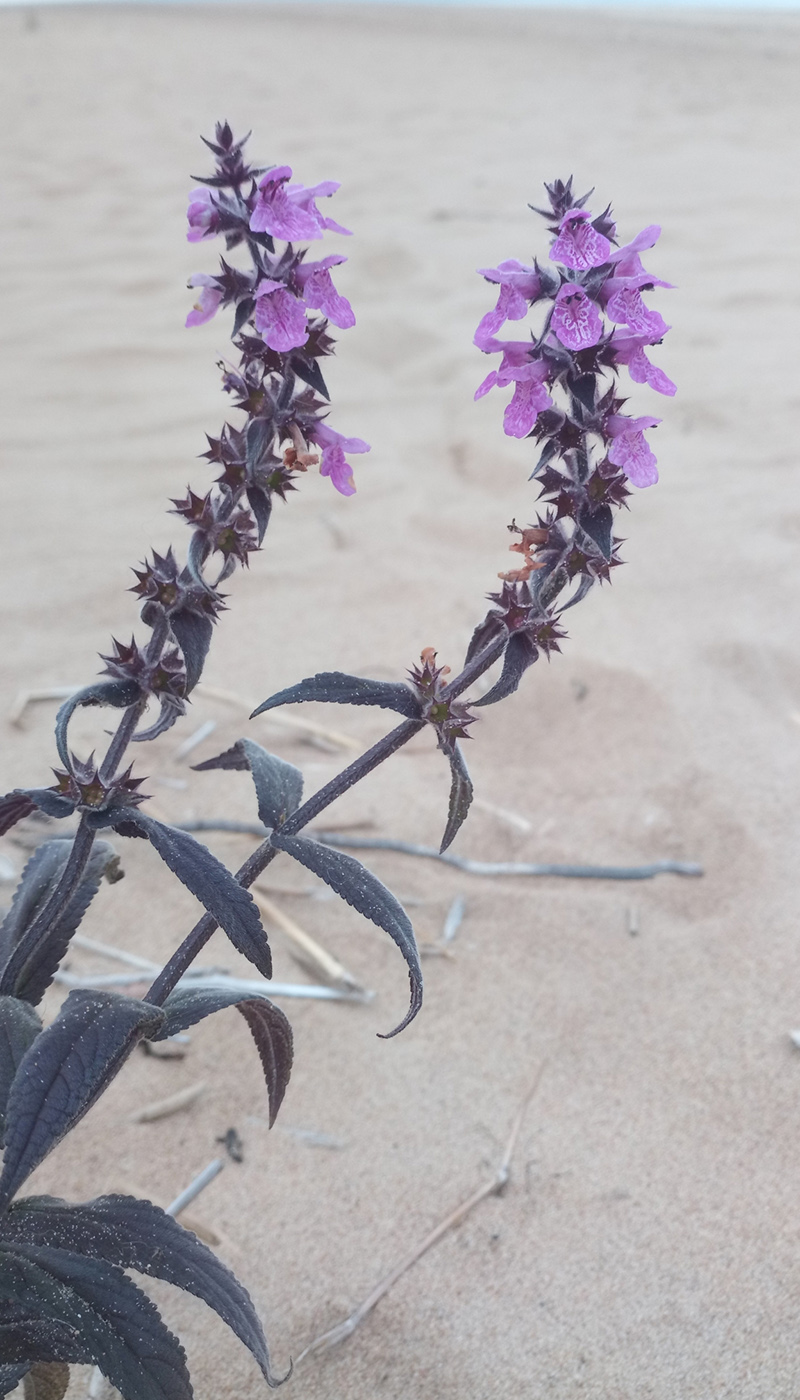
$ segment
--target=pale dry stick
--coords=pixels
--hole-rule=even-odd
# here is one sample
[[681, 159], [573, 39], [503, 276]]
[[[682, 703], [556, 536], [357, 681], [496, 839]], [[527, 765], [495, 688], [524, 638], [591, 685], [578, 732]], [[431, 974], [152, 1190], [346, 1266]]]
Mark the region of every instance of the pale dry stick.
[[[362, 1004], [373, 1000], [374, 993], [367, 990], [359, 991], [341, 989], [324, 985], [276, 983], [264, 980], [237, 978], [227, 974], [191, 969], [176, 985], [220, 990], [255, 996], [344, 1001]], [[121, 987], [139, 984], [150, 977], [151, 973], [89, 974], [82, 975], [59, 970], [53, 977], [58, 984], [71, 988]], [[154, 965], [153, 976], [158, 976], [163, 969]]]
[[[285, 728], [292, 729], [323, 739], [341, 749], [358, 751], [362, 748], [358, 742], [351, 738], [308, 719], [293, 715], [287, 715], [278, 709], [269, 711], [268, 718], [269, 722]], [[236, 692], [215, 686], [202, 681], [195, 686], [195, 693], [201, 693], [207, 697], [234, 705], [250, 714], [259, 706], [259, 701], [244, 697]]]
[[71, 942], [73, 946], [81, 948], [87, 951], [95, 952], [105, 957], [147, 972], [151, 972], [159, 966], [151, 960], [76, 933], [72, 937]]
[[363, 1302], [341, 1323], [315, 1339], [305, 1347], [295, 1361], [295, 1369], [307, 1357], [314, 1353], [328, 1350], [347, 1339], [395, 1284], [422, 1256], [451, 1230], [461, 1223], [488, 1196], [502, 1194], [510, 1179], [510, 1164], [525, 1114], [540, 1085], [547, 1062], [543, 1061], [515, 1116], [502, 1158], [495, 1174], [442, 1221], [420, 1244], [410, 1251], [378, 1284]]
[[251, 892], [263, 915], [272, 923], [278, 926], [293, 945], [293, 953], [302, 966], [326, 983], [337, 988], [362, 993], [366, 990], [338, 960], [329, 953], [310, 935], [256, 886], [251, 887]]
[[654, 878], [658, 874], [668, 873], [696, 877], [704, 874], [702, 866], [695, 863], [664, 860], [636, 866], [599, 866], [579, 864], [492, 862], [478, 861], [421, 845], [388, 839], [352, 837], [314, 828], [309, 833], [322, 843], [337, 848], [384, 850], [436, 860], [472, 874], [481, 875], [503, 875], [590, 879], [637, 880]]
[[454, 898], [448, 910], [442, 931], [441, 940], [445, 945], [450, 943], [455, 936], [459, 929], [464, 917], [466, 906], [464, 898], [459, 895]]
[[638, 907], [634, 904], [627, 907], [627, 925], [629, 936], [637, 936], [639, 933], [639, 916]]
[[210, 719], [203, 723], [175, 749], [171, 756], [173, 762], [180, 763], [209, 736], [213, 733], [217, 726], [217, 721]]
[[530, 833], [533, 829], [533, 824], [527, 819], [507, 809], [498, 806], [482, 798], [477, 797], [473, 799], [473, 806], [496, 818], [505, 824], [525, 834]]
[[17, 727], [21, 727], [22, 720], [27, 709], [30, 704], [44, 701], [68, 699], [84, 687], [78, 686], [66, 686], [62, 685], [47, 688], [19, 690], [8, 714], [8, 722]]
[[189, 1086], [168, 1097], [145, 1106], [130, 1115], [129, 1120], [134, 1123], [145, 1123], [157, 1121], [191, 1106], [202, 1096], [207, 1086], [205, 1080]]

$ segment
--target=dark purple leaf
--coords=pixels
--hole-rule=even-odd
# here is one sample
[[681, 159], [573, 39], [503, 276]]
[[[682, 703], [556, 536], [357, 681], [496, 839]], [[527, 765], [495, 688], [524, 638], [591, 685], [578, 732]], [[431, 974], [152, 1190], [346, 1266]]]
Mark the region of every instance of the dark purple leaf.
[[219, 769], [249, 770], [253, 777], [257, 795], [259, 817], [266, 827], [278, 827], [299, 807], [303, 792], [303, 776], [299, 769], [265, 750], [262, 746], [248, 739], [242, 739], [220, 755], [195, 766], [196, 771]]
[[251, 718], [278, 706], [307, 701], [323, 701], [333, 703], [380, 707], [393, 710], [409, 718], [421, 718], [421, 703], [406, 684], [377, 681], [348, 675], [338, 672], [320, 673], [274, 695], [260, 705], [252, 714]]
[[257, 906], [248, 891], [238, 884], [231, 872], [204, 846], [187, 833], [157, 821], [142, 812], [127, 810], [123, 819], [125, 826], [138, 827], [149, 840], [169, 868], [212, 915], [236, 948], [268, 979], [272, 974], [271, 954], [266, 934], [262, 926]]
[[451, 844], [466, 817], [473, 798], [473, 786], [459, 745], [455, 742], [445, 750], [449, 759], [451, 771], [451, 786], [449, 800], [448, 820], [440, 848], [440, 853], [444, 852]]
[[0, 1183], [0, 1211], [32, 1171], [71, 1128], [82, 1118], [142, 1037], [155, 1032], [164, 1015], [159, 1007], [100, 990], [72, 990], [53, 1024], [40, 1033], [21, 1060], [7, 1099], [5, 1155]]
[[583, 574], [578, 587], [568, 602], [560, 605], [560, 613], [582, 601], [595, 584], [596, 578], [590, 574]]
[[408, 1013], [401, 1023], [388, 1035], [380, 1038], [389, 1038], [404, 1029], [416, 1015], [422, 1003], [422, 973], [413, 928], [407, 914], [396, 898], [376, 877], [354, 858], [309, 839], [274, 832], [269, 840], [275, 848], [284, 851], [321, 878], [355, 909], [387, 932], [399, 948], [407, 964], [411, 989], [411, 999]]
[[471, 703], [476, 707], [487, 706], [505, 698], [516, 691], [525, 672], [538, 658], [538, 648], [523, 632], [512, 635], [506, 648], [502, 673], [498, 680], [485, 695]]
[[231, 338], [235, 337], [242, 329], [251, 317], [255, 309], [255, 301], [251, 298], [247, 298], [237, 303]]
[[16, 790], [0, 798], [0, 835], [4, 834], [19, 821], [29, 816], [38, 809], [55, 818], [61, 818], [71, 815], [75, 809], [74, 803], [69, 799], [61, 796], [49, 789], [35, 789], [31, 790]]
[[213, 625], [210, 618], [189, 608], [184, 608], [170, 614], [170, 627], [181, 651], [186, 672], [186, 695], [191, 692], [199, 680], [203, 670], [213, 631]]
[[[17, 1320], [28, 1334], [26, 1357], [10, 1356], [15, 1360], [59, 1360], [95, 1363], [125, 1400], [192, 1400], [192, 1390], [183, 1349], [162, 1321], [153, 1303], [119, 1268], [101, 1260], [87, 1259], [58, 1248], [3, 1244], [0, 1274], [0, 1298], [24, 1300], [25, 1315]], [[23, 1337], [13, 1341], [6, 1335], [4, 1351], [24, 1349]], [[71, 1328], [78, 1334], [70, 1339]]]
[[474, 630], [465, 657], [465, 665], [471, 660], [490, 643], [502, 634], [506, 629], [504, 623], [494, 612], [490, 612], [486, 617]]
[[39, 846], [27, 864], [17, 887], [11, 907], [0, 929], [0, 966], [5, 967], [11, 954], [18, 949], [11, 985], [7, 985], [11, 968], [0, 977], [0, 989], [35, 1005], [40, 1001], [68, 947], [70, 938], [79, 925], [104, 876], [117, 879], [118, 858], [111, 844], [103, 840], [95, 842], [81, 881], [62, 914], [52, 925], [26, 962], [20, 960], [26, 931], [31, 926], [53, 892], [62, 874], [73, 845], [71, 838], [56, 838]]
[[141, 691], [134, 681], [122, 680], [96, 681], [79, 691], [66, 700], [57, 713], [55, 730], [56, 746], [62, 762], [66, 768], [70, 770], [70, 759], [67, 735], [69, 721], [76, 708], [83, 706], [109, 706], [119, 708], [126, 708], [140, 699]]
[[262, 544], [270, 518], [272, 509], [272, 498], [270, 492], [255, 484], [247, 484], [247, 500], [256, 522], [258, 533], [258, 543]]
[[152, 1039], [164, 1040], [222, 1009], [235, 1005], [247, 1021], [263, 1066], [270, 1104], [270, 1127], [274, 1122], [290, 1077], [293, 1054], [293, 1041], [290, 1023], [283, 1013], [265, 998], [253, 998], [251, 993], [238, 993], [216, 988], [179, 987], [169, 995], [162, 1007], [167, 1020]]
[[12, 996], [0, 996], [0, 1145], [2, 1145], [5, 1122], [5, 1112], [9, 1091], [21, 1060], [42, 1029], [42, 1023], [36, 1012], [27, 1002], [21, 1001]]
[[49, 1198], [27, 1198], [14, 1204], [0, 1222], [0, 1245], [5, 1240], [36, 1246], [51, 1246], [167, 1281], [206, 1302], [249, 1349], [270, 1385], [277, 1384], [271, 1372], [267, 1343], [249, 1294], [225, 1265], [197, 1237], [151, 1202], [125, 1196], [106, 1196], [75, 1207]]
[[[14, 1390], [19, 1382], [30, 1368], [27, 1362], [18, 1363], [0, 1364], [0, 1397], [4, 1397]], [[0, 1330], [0, 1345], [2, 1342], [2, 1330]]]
[[605, 558], [610, 560], [612, 556], [612, 543], [613, 513], [609, 505], [601, 505], [593, 511], [584, 508], [580, 513], [578, 523], [581, 527], [599, 547]]
[[319, 365], [316, 360], [311, 360], [295, 355], [290, 360], [291, 369], [294, 373], [314, 390], [322, 395], [325, 399], [330, 400], [330, 396]]

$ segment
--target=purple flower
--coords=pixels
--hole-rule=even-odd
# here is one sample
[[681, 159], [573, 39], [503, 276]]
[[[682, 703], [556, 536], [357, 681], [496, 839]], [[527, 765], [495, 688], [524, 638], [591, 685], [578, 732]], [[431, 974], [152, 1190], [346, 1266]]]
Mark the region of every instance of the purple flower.
[[591, 226], [589, 210], [572, 208], [565, 213], [559, 224], [559, 234], [552, 246], [550, 254], [551, 259], [570, 269], [583, 271], [600, 266], [607, 261], [611, 250], [610, 241]]
[[598, 343], [601, 338], [603, 328], [599, 312], [582, 287], [572, 282], [568, 282], [562, 285], [555, 299], [551, 325], [553, 331], [564, 346], [575, 351], [588, 348]]
[[619, 265], [618, 271], [622, 275], [628, 275], [632, 272], [641, 271], [642, 265], [638, 255], [641, 251], [653, 247], [660, 236], [661, 228], [657, 225], [651, 225], [639, 233], [630, 243], [610, 252], [607, 261]]
[[223, 294], [217, 285], [215, 277], [205, 274], [194, 274], [189, 280], [189, 287], [201, 287], [200, 294], [185, 322], [186, 327], [201, 325], [213, 318], [223, 298]]
[[500, 263], [496, 269], [479, 269], [479, 273], [488, 281], [500, 284], [500, 292], [495, 308], [483, 317], [474, 336], [474, 344], [483, 350], [487, 341], [494, 337], [507, 320], [520, 320], [526, 315], [529, 303], [537, 298], [541, 289], [541, 280], [535, 270], [524, 265], [515, 259], [510, 259]]
[[510, 342], [488, 341], [484, 347], [487, 353], [502, 350], [503, 356], [500, 366], [489, 374], [475, 393], [474, 399], [482, 398], [493, 386], [503, 387], [515, 382], [515, 392], [504, 412], [504, 429], [506, 435], [521, 438], [529, 435], [540, 412], [553, 406], [553, 401], [544, 385], [548, 372], [546, 361], [531, 358], [531, 342]]
[[647, 335], [627, 335], [615, 332], [611, 343], [618, 363], [627, 365], [632, 380], [637, 383], [645, 383], [658, 392], [671, 397], [676, 393], [676, 386], [662, 370], [652, 364], [645, 352], [645, 347], [653, 342]]
[[335, 488], [343, 495], [350, 496], [354, 494], [356, 489], [353, 479], [351, 467], [345, 458], [345, 453], [359, 454], [371, 451], [370, 445], [358, 438], [348, 438], [338, 433], [323, 421], [317, 421], [308, 430], [308, 437], [322, 449], [321, 475], [330, 477]]
[[352, 231], [345, 228], [333, 220], [321, 214], [316, 205], [316, 198], [329, 197], [340, 188], [340, 182], [334, 181], [323, 181], [312, 187], [306, 187], [299, 185], [289, 186], [288, 193], [289, 199], [317, 219], [321, 230], [326, 229], [347, 236], [352, 236]]
[[341, 329], [352, 327], [355, 323], [355, 317], [349, 301], [338, 293], [332, 281], [329, 268], [347, 261], [346, 257], [339, 255], [330, 255], [317, 262], [302, 263], [297, 267], [295, 275], [302, 292], [303, 300], [308, 308], [321, 310], [326, 317]]
[[605, 421], [605, 429], [613, 440], [608, 453], [608, 461], [621, 468], [635, 487], [645, 487], [658, 482], [657, 459], [650, 449], [644, 436], [644, 430], [657, 426], [662, 420], [646, 416], [631, 419], [623, 415], [610, 415]]
[[188, 223], [187, 240], [191, 242], [198, 242], [216, 235], [219, 225], [218, 211], [210, 191], [207, 187], [200, 187], [190, 192], [187, 215]]
[[305, 344], [307, 337], [306, 311], [302, 303], [280, 282], [263, 278], [256, 290], [255, 324], [266, 345], [276, 351], [285, 352]]
[[260, 182], [258, 199], [250, 219], [250, 229], [289, 241], [321, 238], [326, 228], [345, 234], [351, 232], [321, 215], [316, 205], [316, 198], [333, 194], [339, 187], [338, 182], [329, 181], [307, 188], [300, 184], [288, 186], [292, 171], [290, 166], [279, 166], [267, 172]]

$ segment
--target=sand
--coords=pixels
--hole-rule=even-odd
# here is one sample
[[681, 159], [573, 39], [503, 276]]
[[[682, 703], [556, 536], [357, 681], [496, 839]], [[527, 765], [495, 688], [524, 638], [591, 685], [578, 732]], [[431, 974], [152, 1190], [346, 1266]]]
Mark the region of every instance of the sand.
[[[702, 861], [701, 881], [668, 876], [636, 885], [479, 878], [386, 853], [369, 863], [409, 904], [422, 941], [435, 941], [452, 898], [467, 900], [452, 959], [428, 958], [424, 1012], [399, 1040], [379, 1041], [405, 1008], [406, 973], [389, 940], [338, 902], [276, 897], [377, 994], [367, 1007], [284, 1002], [296, 1028], [296, 1069], [277, 1127], [268, 1135], [264, 1089], [244, 1024], [231, 1012], [204, 1023], [182, 1062], [137, 1058], [30, 1184], [77, 1199], [123, 1187], [165, 1203], [221, 1149], [216, 1138], [236, 1126], [245, 1148], [191, 1208], [258, 1301], [278, 1368], [355, 1307], [403, 1253], [494, 1172], [519, 1101], [544, 1062], [503, 1196], [488, 1200], [405, 1276], [345, 1345], [300, 1367], [284, 1393], [300, 1400], [688, 1400], [792, 1398], [798, 1390], [800, 1060], [787, 1034], [799, 1021], [796, 851], [800, 765], [800, 475], [797, 470], [798, 16], [297, 7], [2, 10], [2, 103], [3, 715], [20, 688], [77, 683], [96, 674], [96, 652], [136, 624], [129, 566], [182, 534], [165, 500], [209, 478], [196, 457], [225, 414], [214, 362], [227, 348], [223, 321], [186, 333], [186, 275], [213, 267], [212, 250], [183, 240], [188, 172], [206, 168], [196, 135], [227, 115], [267, 161], [291, 163], [302, 180], [341, 179], [335, 216], [356, 231], [339, 281], [359, 317], [330, 366], [334, 426], [373, 443], [349, 502], [316, 476], [272, 523], [265, 552], [236, 583], [207, 668], [207, 681], [256, 698], [325, 667], [397, 679], [428, 643], [456, 665], [506, 555], [506, 523], [535, 515], [531, 447], [502, 436], [500, 396], [471, 401], [486, 368], [470, 339], [490, 297], [475, 268], [545, 250], [539, 220], [525, 209], [546, 179], [569, 174], [614, 203], [624, 236], [655, 220], [664, 227], [653, 270], [679, 286], [657, 302], [674, 327], [659, 360], [681, 387], [674, 402], [637, 390], [636, 411], [661, 413], [659, 487], [637, 494], [623, 523], [625, 568], [572, 613], [563, 655], [529, 673], [518, 695], [476, 725], [468, 756], [481, 799], [524, 818], [526, 831], [476, 807], [455, 849], [489, 860]], [[347, 759], [201, 696], [187, 722], [138, 759], [161, 817], [255, 816], [246, 776], [195, 773], [171, 760], [178, 740], [208, 718], [218, 723], [197, 758], [249, 733], [302, 767], [311, 790]], [[97, 896], [84, 932], [162, 959], [192, 923], [196, 905], [140, 843], [122, 842], [127, 879]], [[346, 798], [330, 819], [433, 844], [442, 831], [448, 775], [425, 736]], [[246, 1352], [203, 1307], [165, 1287], [156, 1295], [187, 1346], [198, 1400], [260, 1396], [263, 1386]], [[48, 782], [53, 705], [2, 728], [3, 788]], [[157, 1124], [130, 1122], [137, 1107], [204, 1079], [209, 1088], [193, 1107]], [[366, 744], [386, 729], [380, 714], [313, 707], [306, 712]], [[217, 836], [209, 844], [233, 866], [247, 853], [247, 839]], [[105, 722], [85, 712], [74, 725], [86, 752]], [[276, 932], [277, 977], [304, 980]], [[308, 886], [287, 860], [272, 867], [275, 882]], [[233, 969], [240, 960], [218, 939], [208, 956]], [[99, 970], [98, 959], [75, 952], [72, 968]]]

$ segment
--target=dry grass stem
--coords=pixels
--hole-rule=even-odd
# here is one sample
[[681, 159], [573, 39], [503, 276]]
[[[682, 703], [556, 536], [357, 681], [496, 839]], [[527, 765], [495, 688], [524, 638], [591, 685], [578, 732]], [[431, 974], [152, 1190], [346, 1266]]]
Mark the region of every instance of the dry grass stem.
[[129, 1121], [136, 1123], [144, 1123], [156, 1121], [190, 1107], [201, 1097], [207, 1087], [206, 1082], [202, 1081], [181, 1090], [166, 1098], [149, 1104], [131, 1114]]
[[502, 1193], [510, 1178], [510, 1165], [525, 1114], [539, 1087], [546, 1065], [546, 1060], [541, 1065], [514, 1118], [502, 1158], [494, 1175], [437, 1225], [420, 1244], [414, 1247], [376, 1286], [364, 1301], [341, 1323], [315, 1339], [305, 1347], [295, 1361], [295, 1368], [310, 1354], [328, 1350], [347, 1339], [395, 1284], [421, 1257], [450, 1231], [461, 1223], [487, 1197]]
[[291, 942], [293, 955], [304, 968], [330, 986], [344, 990], [364, 993], [365, 989], [339, 961], [329, 953], [309, 934], [278, 906], [256, 885], [251, 891], [263, 915], [272, 923], [279, 927]]
[[176, 748], [172, 755], [172, 762], [179, 763], [183, 761], [207, 738], [213, 733], [217, 726], [217, 721], [209, 719], [203, 723]]
[[533, 824], [527, 819], [518, 814], [498, 806], [482, 798], [474, 797], [473, 802], [474, 807], [494, 817], [504, 824], [525, 834], [530, 833], [533, 829]]
[[27, 689], [19, 691], [8, 714], [9, 723], [20, 728], [28, 705], [44, 701], [61, 700], [67, 699], [79, 690], [82, 686], [61, 686], [33, 689]]

